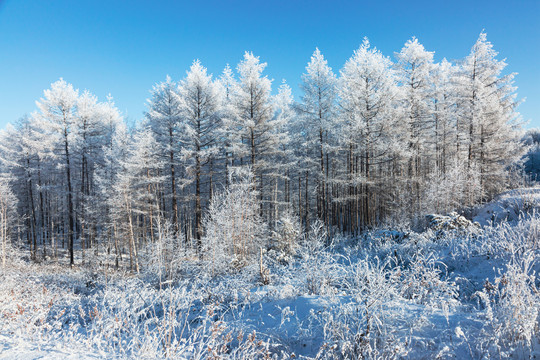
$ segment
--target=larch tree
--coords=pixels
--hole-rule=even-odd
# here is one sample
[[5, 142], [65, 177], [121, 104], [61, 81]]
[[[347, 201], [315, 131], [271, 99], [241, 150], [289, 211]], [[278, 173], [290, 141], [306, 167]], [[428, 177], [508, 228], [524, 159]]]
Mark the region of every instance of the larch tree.
[[410, 195], [409, 201], [413, 207], [413, 212], [418, 213], [422, 207], [421, 191], [423, 182], [426, 177], [432, 163], [434, 126], [433, 107], [433, 90], [432, 81], [434, 68], [433, 53], [425, 50], [415, 37], [407, 41], [401, 51], [395, 54], [397, 61], [397, 72], [398, 80], [401, 85], [401, 115], [406, 126], [406, 133], [408, 137], [408, 155], [406, 172], [408, 185], [406, 190]]
[[235, 95], [234, 102], [236, 117], [230, 131], [236, 131], [240, 135], [236, 137], [237, 143], [233, 147], [236, 151], [235, 156], [240, 166], [249, 164], [254, 174], [260, 201], [265, 197], [264, 188], [264, 176], [270, 165], [266, 156], [267, 152], [275, 145], [272, 141], [273, 117], [273, 107], [271, 93], [271, 80], [261, 74], [268, 64], [260, 62], [260, 59], [249, 52], [245, 52], [243, 60], [237, 66], [239, 80]]
[[74, 266], [74, 238], [76, 217], [73, 198], [72, 157], [73, 148], [79, 140], [77, 130], [77, 125], [78, 119], [77, 112], [78, 90], [74, 90], [73, 85], [66, 83], [62, 78], [51, 85], [51, 88], [44, 91], [44, 97], [35, 103], [39, 110], [38, 116], [44, 121], [48, 123], [48, 128], [51, 136], [55, 137], [58, 146], [57, 153], [62, 154], [63, 162], [62, 166], [65, 172], [68, 224], [68, 244], [70, 261], [70, 265]]
[[178, 170], [181, 133], [180, 132], [180, 123], [182, 112], [182, 100], [178, 92], [178, 85], [168, 76], [165, 81], [155, 85], [153, 88], [151, 97], [148, 101], [148, 111], [146, 114], [149, 124], [155, 135], [156, 140], [163, 146], [163, 154], [167, 161], [167, 169], [170, 186], [170, 190], [171, 208], [170, 212], [175, 236], [178, 236], [180, 229], [178, 201], [177, 186]]
[[355, 231], [363, 227], [373, 225], [380, 220], [386, 193], [384, 189], [387, 180], [382, 177], [384, 166], [390, 166], [399, 147], [400, 124], [395, 113], [395, 108], [398, 92], [396, 81], [391, 61], [379, 51], [371, 47], [366, 37], [361, 46], [346, 63], [341, 72], [340, 84], [338, 90], [343, 125], [341, 129], [342, 153], [345, 159], [343, 166], [346, 171], [343, 175], [342, 182], [345, 187], [341, 196], [344, 201], [342, 228], [347, 231]]
[[279, 88], [278, 93], [273, 99], [274, 108], [275, 110], [271, 134], [271, 141], [273, 145], [269, 150], [267, 154], [273, 166], [270, 166], [268, 172], [268, 181], [269, 193], [267, 201], [269, 206], [268, 222], [275, 228], [281, 214], [290, 209], [290, 199], [287, 195], [290, 178], [290, 172], [294, 162], [293, 149], [291, 149], [291, 142], [289, 130], [290, 126], [296, 115], [291, 87], [284, 80]]
[[2, 257], [2, 268], [6, 268], [6, 262], [8, 247], [10, 247], [10, 239], [16, 215], [17, 200], [11, 188], [10, 184], [11, 180], [9, 176], [2, 171], [0, 173], [0, 237]]
[[[181, 150], [183, 162], [186, 167], [186, 173], [195, 185], [195, 212], [194, 233], [197, 249], [201, 251], [203, 203], [203, 193], [210, 195], [212, 191], [212, 169], [218, 156], [219, 146], [218, 142], [219, 138], [218, 131], [221, 125], [219, 113], [221, 104], [220, 93], [207, 71], [197, 59], [192, 65], [185, 79], [181, 82], [179, 92], [182, 99], [181, 142], [182, 146]], [[209, 178], [203, 182], [205, 177]]]
[[80, 239], [84, 257], [84, 250], [90, 246], [95, 230], [90, 228], [96, 226], [95, 222], [91, 221], [88, 203], [93, 191], [93, 175], [96, 161], [99, 161], [99, 156], [102, 145], [102, 112], [99, 106], [97, 97], [86, 90], [79, 97], [77, 103], [77, 112], [78, 116], [77, 127], [77, 132], [80, 140], [73, 154], [76, 155], [80, 173], [80, 191], [77, 192], [78, 196], [78, 208], [80, 228]]
[[224, 159], [225, 172], [224, 176], [226, 185], [228, 184], [230, 170], [234, 163], [234, 154], [242, 153], [242, 150], [235, 147], [238, 146], [242, 147], [241, 137], [236, 130], [239, 130], [235, 104], [236, 96], [236, 92], [238, 88], [238, 84], [235, 78], [232, 70], [228, 64], [227, 64], [219, 78], [215, 84], [221, 93], [220, 98], [222, 102], [220, 106], [221, 110], [221, 117], [222, 125], [219, 130], [221, 142], [221, 154]]
[[114, 183], [114, 177], [117, 165], [112, 157], [114, 145], [113, 139], [118, 127], [123, 125], [124, 121], [122, 115], [116, 107], [110, 95], [106, 102], [99, 102], [95, 110], [100, 115], [96, 115], [99, 120], [99, 136], [100, 140], [96, 145], [93, 171], [91, 175], [94, 191], [90, 193], [90, 197], [88, 201], [87, 216], [95, 228], [95, 242], [89, 245], [95, 245], [95, 251], [99, 252], [100, 242], [108, 252], [114, 247], [113, 242], [113, 224], [111, 220], [111, 209], [109, 201], [110, 192]]
[[131, 151], [130, 146], [132, 142], [125, 123], [120, 123], [116, 128], [112, 140], [112, 146], [105, 149], [105, 166], [97, 173], [100, 190], [105, 196], [108, 205], [110, 226], [113, 232], [112, 237], [114, 244], [116, 259], [117, 268], [122, 259], [122, 251], [125, 244], [129, 247], [130, 270], [138, 271], [138, 261], [133, 220], [133, 188], [134, 178], [130, 160]]
[[26, 226], [26, 239], [30, 249], [31, 258], [37, 260], [37, 246], [39, 233], [38, 224], [39, 214], [36, 205], [36, 194], [38, 190], [36, 179], [39, 147], [35, 129], [36, 126], [34, 118], [28, 116], [24, 116], [16, 122], [15, 127], [9, 126], [3, 131], [2, 146], [2, 157], [4, 166], [8, 169], [13, 177], [24, 180], [14, 184], [14, 188], [20, 198], [20, 210]]
[[456, 102], [455, 89], [453, 81], [456, 71], [456, 67], [444, 58], [440, 63], [436, 64], [433, 74], [433, 84], [434, 90], [433, 103], [434, 101], [433, 110], [434, 124], [435, 158], [436, 172], [440, 175], [444, 175], [451, 164], [451, 160], [455, 158], [456, 124]]
[[433, 213], [447, 213], [459, 207], [465, 203], [466, 183], [463, 164], [458, 160], [456, 145], [458, 138], [457, 125], [459, 120], [456, 114], [456, 94], [454, 80], [458, 68], [444, 58], [440, 63], [436, 64], [431, 81], [433, 88], [433, 141], [434, 145], [431, 149], [434, 162], [431, 171], [424, 180], [421, 196], [423, 203], [422, 211]]
[[302, 76], [301, 89], [303, 93], [299, 106], [300, 112], [301, 131], [304, 140], [302, 157], [309, 175], [316, 187], [317, 199], [317, 216], [328, 224], [331, 208], [331, 194], [328, 182], [330, 174], [330, 155], [335, 147], [335, 136], [333, 132], [336, 119], [336, 92], [337, 78], [317, 47], [306, 67], [306, 71]]
[[506, 66], [505, 60], [496, 60], [497, 53], [487, 38], [486, 33], [482, 32], [471, 50], [470, 54], [462, 61], [457, 81], [458, 112], [461, 119], [458, 128], [461, 141], [457, 143], [460, 148], [458, 156], [467, 164], [467, 170], [469, 177], [474, 177], [474, 172], [478, 174], [479, 186], [470, 185], [468, 191], [469, 205], [477, 200], [492, 196], [504, 187], [506, 172], [507, 167], [521, 158], [523, 149], [520, 143], [521, 133], [520, 134], [519, 114], [516, 110], [515, 89], [513, 85], [514, 74], [501, 75]]
[[143, 123], [141, 127], [134, 133], [130, 154], [127, 160], [127, 171], [132, 178], [131, 186], [132, 190], [133, 211], [139, 218], [142, 216], [141, 224], [137, 227], [142, 228], [141, 242], [149, 240], [154, 242], [155, 236], [154, 234], [157, 223], [162, 221], [159, 204], [159, 188], [164, 180], [160, 173], [165, 165], [160, 153], [161, 148], [155, 139], [152, 130]]

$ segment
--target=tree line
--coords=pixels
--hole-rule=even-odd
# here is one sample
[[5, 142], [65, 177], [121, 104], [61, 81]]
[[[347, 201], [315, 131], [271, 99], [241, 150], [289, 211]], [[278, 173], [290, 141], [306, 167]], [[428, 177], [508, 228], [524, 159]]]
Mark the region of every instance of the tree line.
[[0, 132], [0, 233], [6, 243], [8, 237], [29, 243], [32, 258], [55, 256], [57, 247], [68, 248], [71, 264], [75, 263], [74, 251], [80, 249], [83, 258], [90, 250], [116, 254], [117, 265], [123, 254], [129, 254], [130, 268], [138, 269], [137, 254], [146, 243], [153, 242], [166, 229], [181, 249], [195, 249], [202, 257], [209, 244], [207, 229], [220, 234], [219, 228], [208, 225], [208, 208], [217, 208], [216, 199], [224, 200], [222, 194], [241, 183], [250, 203], [231, 213], [230, 221], [245, 222], [238, 212], [248, 207], [267, 228], [275, 230], [284, 216], [297, 216], [305, 228], [318, 219], [330, 230], [352, 234], [386, 223], [408, 223], [429, 212], [446, 212], [485, 200], [507, 187], [511, 169], [523, 156], [514, 74], [503, 74], [506, 64], [482, 32], [466, 58], [456, 61], [434, 62], [434, 54], [413, 37], [391, 60], [365, 40], [337, 74], [316, 48], [302, 75], [300, 100], [294, 102], [291, 88], [284, 82], [273, 95], [273, 81], [264, 74], [267, 64], [248, 51], [234, 70], [228, 66], [216, 78], [196, 59], [181, 81], [168, 78], [153, 86], [144, 119], [129, 129], [111, 97], [102, 102], [89, 91], [79, 91], [62, 79], [53, 83], [36, 103], [37, 110]]

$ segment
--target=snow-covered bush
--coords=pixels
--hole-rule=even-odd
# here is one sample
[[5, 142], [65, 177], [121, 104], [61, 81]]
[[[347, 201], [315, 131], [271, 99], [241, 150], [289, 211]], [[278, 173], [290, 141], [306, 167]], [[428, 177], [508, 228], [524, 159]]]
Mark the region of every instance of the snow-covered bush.
[[148, 242], [143, 250], [139, 254], [142, 267], [142, 273], [154, 278], [160, 282], [173, 279], [178, 275], [183, 263], [188, 260], [190, 253], [192, 258], [197, 257], [193, 253], [193, 249], [185, 247], [185, 236], [181, 233], [174, 237], [174, 230], [172, 226], [169, 222], [162, 223], [158, 221], [156, 223], [156, 236], [154, 242]]
[[399, 271], [389, 268], [387, 263], [383, 263], [376, 259], [374, 261], [362, 260], [355, 264], [346, 267], [342, 286], [350, 296], [342, 298], [345, 303], [340, 303], [317, 314], [311, 314], [317, 318], [324, 330], [324, 343], [317, 354], [317, 358], [325, 359], [393, 358], [407, 354], [407, 344], [397, 338], [396, 328], [392, 326], [394, 313], [388, 310], [399, 296], [398, 289]]
[[511, 357], [518, 356], [525, 357], [530, 351], [532, 346], [540, 343], [540, 293], [538, 287], [537, 273], [534, 269], [539, 255], [529, 250], [519, 258], [515, 258], [507, 265], [507, 270], [499, 275], [492, 284], [487, 279], [483, 288], [477, 295], [484, 308], [486, 322], [481, 333], [482, 337], [478, 344], [478, 349], [483, 355], [487, 354], [500, 357]]
[[257, 260], [261, 247], [266, 246], [267, 228], [260, 215], [260, 208], [252, 172], [248, 169], [241, 168], [232, 172], [230, 178], [230, 185], [221, 193], [216, 194], [211, 201], [208, 211], [204, 220], [205, 235], [203, 243], [205, 257], [210, 263], [212, 272], [219, 272], [229, 267], [238, 268], [242, 267]]
[[322, 222], [317, 221], [312, 224], [309, 232], [304, 237], [298, 250], [298, 255], [301, 259], [300, 265], [305, 278], [305, 288], [308, 294], [317, 294], [322, 295], [335, 293], [337, 281], [340, 276], [335, 254], [328, 251], [329, 246], [326, 245], [328, 236], [326, 231]]
[[287, 212], [278, 220], [276, 228], [272, 235], [273, 240], [272, 249], [279, 252], [279, 260], [287, 262], [290, 255], [294, 255], [300, 238], [302, 234], [302, 229], [300, 219], [290, 212]]
[[418, 304], [427, 305], [431, 307], [447, 309], [457, 304], [456, 298], [458, 294], [456, 284], [445, 278], [447, 274], [443, 271], [445, 264], [437, 260], [434, 254], [425, 255], [423, 254], [418, 254], [406, 269], [403, 270], [399, 288], [400, 293], [404, 298], [412, 300]]
[[529, 217], [522, 218], [517, 224], [502, 223], [492, 227], [484, 228], [484, 232], [477, 243], [478, 251], [480, 253], [508, 260], [509, 261], [513, 255], [521, 255], [528, 251], [536, 251], [540, 250], [540, 213], [534, 213]]
[[447, 233], [454, 233], [459, 236], [463, 236], [479, 234], [481, 233], [480, 225], [469, 220], [455, 212], [452, 212], [447, 215], [432, 214], [426, 215], [427, 228], [435, 232], [435, 235], [439, 238], [443, 238], [449, 234]]

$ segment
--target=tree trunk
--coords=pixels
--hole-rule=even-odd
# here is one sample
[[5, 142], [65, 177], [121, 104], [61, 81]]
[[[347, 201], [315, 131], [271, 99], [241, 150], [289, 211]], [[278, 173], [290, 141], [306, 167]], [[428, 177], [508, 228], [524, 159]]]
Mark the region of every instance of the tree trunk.
[[64, 136], [65, 154], [66, 168], [66, 172], [68, 191], [68, 213], [69, 221], [68, 238], [69, 242], [68, 242], [70, 261], [70, 266], [74, 266], [74, 213], [72, 193], [71, 172], [70, 165], [70, 161], [68, 141], [68, 137], [67, 128], [64, 128]]

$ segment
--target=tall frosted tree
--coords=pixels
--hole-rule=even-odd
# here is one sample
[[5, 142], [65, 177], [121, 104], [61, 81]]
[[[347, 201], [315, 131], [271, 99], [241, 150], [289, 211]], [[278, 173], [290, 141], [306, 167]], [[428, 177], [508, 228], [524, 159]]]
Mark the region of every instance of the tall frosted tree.
[[89, 194], [88, 205], [86, 210], [87, 218], [94, 228], [95, 234], [95, 242], [90, 242], [89, 246], [95, 246], [95, 252], [99, 251], [100, 242], [107, 247], [108, 251], [112, 248], [113, 236], [113, 225], [110, 220], [111, 214], [111, 209], [109, 201], [110, 194], [109, 192], [113, 187], [115, 170], [117, 165], [112, 157], [114, 144], [113, 139], [118, 127], [124, 125], [124, 120], [121, 114], [114, 104], [113, 99], [109, 96], [106, 102], [99, 102], [94, 109], [98, 122], [98, 129], [94, 134], [98, 138], [96, 143], [90, 147], [94, 150], [93, 157], [93, 169], [90, 179], [87, 183], [95, 189]]
[[456, 97], [454, 84], [453, 82], [456, 71], [456, 67], [444, 58], [440, 63], [436, 64], [433, 76], [434, 95], [433, 98], [434, 103], [433, 110], [434, 123], [435, 159], [436, 171], [440, 174], [444, 175], [455, 156], [456, 130]]
[[62, 166], [65, 172], [67, 205], [68, 227], [68, 244], [70, 261], [70, 265], [74, 266], [74, 247], [75, 213], [73, 197], [72, 164], [72, 155], [74, 146], [79, 141], [77, 129], [77, 124], [78, 120], [77, 112], [78, 90], [74, 90], [73, 85], [66, 83], [62, 78], [51, 85], [51, 88], [44, 91], [44, 97], [36, 102], [39, 112], [37, 116], [47, 123], [50, 134], [56, 139], [57, 147], [56, 153], [61, 155], [63, 162]]
[[[194, 233], [198, 249], [201, 249], [202, 228], [203, 192], [210, 196], [212, 190], [212, 173], [219, 150], [219, 135], [218, 131], [221, 124], [219, 113], [222, 102], [220, 98], [221, 94], [212, 79], [211, 75], [207, 74], [207, 69], [203, 67], [199, 60], [195, 60], [190, 68], [185, 79], [181, 82], [179, 92], [182, 99], [181, 141], [182, 145], [182, 158], [186, 169], [186, 173], [195, 186], [195, 214]], [[205, 184], [202, 179], [209, 176]], [[201, 188], [205, 185], [206, 189]]]
[[140, 128], [136, 129], [132, 136], [126, 131], [125, 126], [120, 126], [114, 137], [114, 155], [117, 165], [114, 178], [111, 208], [114, 216], [115, 226], [119, 231], [117, 236], [122, 236], [128, 246], [130, 259], [130, 269], [139, 272], [139, 249], [147, 240], [154, 241], [154, 230], [162, 220], [159, 210], [157, 191], [163, 179], [159, 174], [164, 162], [160, 154], [161, 148], [154, 138], [153, 132], [143, 123]]
[[308, 173], [307, 177], [311, 177], [316, 187], [317, 199], [317, 216], [328, 224], [331, 204], [330, 194], [328, 182], [330, 166], [329, 161], [330, 154], [335, 146], [333, 132], [336, 119], [336, 90], [337, 78], [317, 47], [310, 60], [302, 77], [301, 89], [303, 93], [299, 107], [300, 111], [301, 126], [304, 140], [303, 149], [303, 160]]
[[155, 135], [156, 140], [163, 146], [163, 154], [167, 161], [167, 170], [170, 184], [171, 214], [171, 218], [175, 235], [178, 236], [180, 228], [178, 202], [177, 186], [179, 155], [179, 149], [181, 137], [180, 128], [180, 123], [182, 112], [182, 100], [178, 92], [178, 85], [168, 76], [165, 81], [155, 85], [153, 88], [151, 97], [148, 101], [148, 111], [146, 114], [149, 124]]
[[37, 219], [39, 219], [38, 210], [36, 206], [36, 195], [37, 190], [36, 177], [39, 148], [39, 144], [36, 140], [35, 123], [32, 117], [24, 116], [16, 122], [14, 127], [10, 124], [0, 132], [0, 166], [2, 170], [2, 174], [6, 186], [17, 195], [19, 205], [17, 210], [22, 220], [25, 227], [21, 234], [26, 235], [26, 240], [29, 246], [31, 258], [35, 260], [37, 255], [38, 229]]
[[14, 183], [14, 189], [17, 193], [20, 199], [20, 211], [26, 227], [25, 235], [30, 248], [31, 259], [36, 259], [37, 255], [37, 246], [40, 226], [38, 225], [39, 213], [36, 205], [38, 188], [36, 179], [37, 171], [37, 165], [39, 161], [39, 150], [40, 144], [37, 140], [36, 124], [35, 119], [29, 116], [24, 116], [16, 122], [15, 126], [8, 126], [3, 132], [0, 140], [1, 144], [2, 153], [1, 157], [4, 167], [9, 170], [12, 177], [20, 180]]
[[341, 71], [340, 85], [338, 91], [340, 99], [342, 126], [341, 130], [342, 154], [345, 159], [343, 166], [346, 173], [342, 174], [342, 180], [346, 187], [342, 192], [341, 198], [345, 207], [342, 212], [342, 227], [348, 231], [355, 231], [360, 227], [372, 225], [379, 221], [386, 201], [384, 187], [387, 180], [381, 177], [384, 166], [390, 166], [399, 146], [400, 124], [395, 113], [395, 105], [398, 95], [398, 91], [391, 61], [376, 49], [371, 47], [366, 37], [361, 46], [346, 63]]
[[13, 225], [15, 224], [17, 200], [11, 188], [10, 182], [11, 182], [10, 176], [1, 171], [1, 166], [0, 169], [0, 245], [2, 256], [2, 268], [6, 268], [6, 262], [8, 247], [11, 245], [9, 240], [11, 239]]
[[269, 205], [269, 211], [268, 220], [274, 227], [283, 212], [290, 209], [291, 203], [290, 198], [288, 195], [290, 184], [291, 173], [291, 168], [294, 163], [294, 157], [289, 130], [296, 115], [291, 87], [284, 81], [279, 87], [278, 94], [273, 98], [274, 110], [274, 118], [272, 123], [271, 138], [270, 140], [273, 145], [269, 150], [267, 154], [269, 160], [273, 165], [269, 167], [268, 174], [269, 179], [268, 183], [269, 191], [267, 201]]
[[239, 125], [235, 106], [236, 92], [238, 89], [238, 84], [235, 78], [232, 70], [228, 64], [227, 64], [215, 85], [217, 86], [221, 93], [221, 117], [222, 125], [219, 130], [221, 140], [221, 152], [225, 162], [225, 183], [228, 184], [230, 169], [234, 162], [234, 155], [242, 152], [241, 148], [235, 148], [238, 146], [242, 147], [241, 137], [238, 133]]
[[406, 191], [411, 195], [408, 200], [414, 208], [413, 212], [418, 213], [422, 207], [421, 200], [421, 188], [431, 164], [431, 158], [433, 154], [434, 123], [433, 110], [433, 88], [432, 84], [434, 67], [433, 58], [433, 52], [426, 51], [422, 44], [415, 37], [407, 41], [401, 51], [396, 53], [397, 65], [396, 63], [398, 80], [401, 85], [401, 115], [406, 126], [405, 130], [408, 137], [407, 171], [408, 185]]
[[266, 155], [275, 144], [272, 141], [273, 117], [273, 108], [271, 94], [271, 80], [261, 74], [268, 64], [260, 62], [260, 59], [249, 52], [245, 52], [243, 60], [237, 66], [239, 78], [234, 97], [235, 119], [229, 132], [236, 132], [234, 151], [237, 165], [250, 165], [254, 174], [261, 201], [265, 195], [263, 187], [264, 183], [264, 175], [270, 166]]
[[128, 131], [125, 123], [121, 122], [116, 126], [112, 135], [110, 145], [103, 148], [104, 156], [103, 164], [96, 169], [95, 177], [100, 198], [106, 205], [103, 209], [107, 211], [102, 215], [102, 224], [106, 229], [108, 243], [108, 248], [114, 248], [116, 267], [119, 267], [122, 257], [122, 251], [124, 243], [123, 239], [128, 239], [131, 251], [130, 253], [131, 267], [133, 270], [133, 252], [130, 233], [132, 229], [127, 222], [131, 219], [131, 175], [127, 170], [128, 159], [130, 154], [130, 140]]
[[482, 32], [471, 50], [470, 54], [462, 61], [457, 81], [458, 112], [460, 117], [458, 127], [459, 138], [457, 151], [463, 162], [467, 164], [467, 172], [472, 178], [477, 171], [479, 178], [479, 186], [469, 186], [468, 193], [470, 205], [478, 199], [493, 195], [504, 187], [507, 167], [521, 157], [523, 148], [520, 144], [519, 119], [519, 115], [516, 110], [517, 103], [513, 81], [515, 74], [501, 75], [506, 66], [505, 61], [496, 60], [497, 52], [493, 49], [493, 45], [488, 41], [486, 33]]
[[88, 204], [93, 190], [93, 175], [96, 162], [100, 162], [100, 154], [103, 143], [103, 133], [104, 129], [103, 122], [105, 120], [103, 108], [98, 101], [97, 97], [86, 90], [77, 98], [77, 132], [79, 140], [74, 151], [79, 167], [80, 175], [80, 191], [77, 192], [80, 229], [79, 233], [81, 242], [82, 249], [89, 247], [92, 242], [95, 231], [96, 221], [91, 220], [91, 211]]

